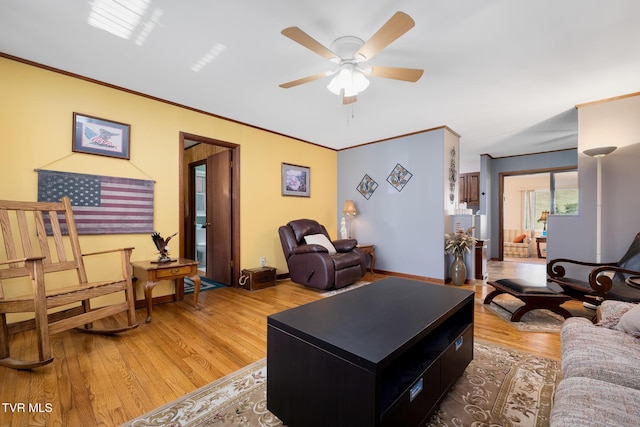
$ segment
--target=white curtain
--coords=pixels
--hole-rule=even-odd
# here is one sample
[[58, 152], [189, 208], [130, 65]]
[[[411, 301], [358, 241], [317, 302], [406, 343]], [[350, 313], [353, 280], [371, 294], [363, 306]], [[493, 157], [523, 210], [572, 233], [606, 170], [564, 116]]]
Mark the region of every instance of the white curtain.
[[522, 190], [523, 200], [523, 229], [528, 231], [529, 237], [533, 236], [535, 231], [536, 220], [535, 216], [536, 196], [535, 190]]

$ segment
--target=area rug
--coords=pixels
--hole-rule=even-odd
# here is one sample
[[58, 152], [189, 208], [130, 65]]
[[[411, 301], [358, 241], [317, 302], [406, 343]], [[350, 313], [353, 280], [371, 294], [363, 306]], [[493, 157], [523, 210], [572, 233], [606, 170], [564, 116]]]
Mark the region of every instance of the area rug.
[[[545, 309], [532, 310], [524, 314], [519, 322], [513, 322], [510, 320], [512, 313], [525, 304], [516, 299], [503, 299], [496, 301], [495, 299], [491, 304], [484, 305], [480, 299], [476, 303], [491, 310], [511, 325], [520, 331], [527, 332], [559, 332], [564, 321], [564, 317]], [[570, 307], [566, 309], [574, 316], [579, 317], [584, 317], [590, 319], [595, 315], [595, 311], [580, 306], [581, 307]]]
[[[201, 283], [200, 292], [219, 288], [226, 287], [224, 284], [206, 279], [208, 278], [201, 277]], [[184, 294], [194, 294], [194, 283], [190, 278], [186, 277], [184, 279]]]
[[[492, 344], [476, 341], [474, 345], [474, 359], [426, 425], [431, 427], [490, 426], [531, 427], [548, 425], [552, 399], [560, 374], [559, 362]], [[127, 427], [158, 426], [185, 427], [220, 426], [278, 426], [283, 424], [266, 409], [266, 358], [248, 366], [129, 422], [122, 425]]]
[[358, 281], [353, 284], [339, 289], [322, 292], [321, 291], [320, 296], [324, 297], [328, 297], [356, 289], [369, 284], [373, 282], [363, 281]]

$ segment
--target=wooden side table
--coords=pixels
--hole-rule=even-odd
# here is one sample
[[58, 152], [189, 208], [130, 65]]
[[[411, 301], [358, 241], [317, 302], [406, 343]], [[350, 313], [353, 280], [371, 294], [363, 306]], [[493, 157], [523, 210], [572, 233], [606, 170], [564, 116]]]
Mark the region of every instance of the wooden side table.
[[537, 253], [538, 258], [546, 258], [546, 256], [542, 256], [540, 245], [542, 243], [546, 244], [547, 240], [547, 237], [536, 237], [536, 241]]
[[[147, 308], [147, 323], [151, 321], [152, 303], [152, 293], [159, 280], [171, 280], [182, 279], [188, 276], [194, 283], [194, 307], [198, 309], [197, 303], [201, 284], [201, 280], [197, 272], [198, 261], [182, 258], [180, 258], [173, 262], [163, 263], [157, 263], [149, 261], [144, 261], [132, 262], [134, 285], [136, 280], [145, 280], [145, 297]], [[174, 295], [177, 295], [177, 287]]]
[[371, 244], [360, 244], [356, 246], [365, 254], [370, 256], [370, 271], [373, 275], [374, 271], [375, 255], [375, 245]]

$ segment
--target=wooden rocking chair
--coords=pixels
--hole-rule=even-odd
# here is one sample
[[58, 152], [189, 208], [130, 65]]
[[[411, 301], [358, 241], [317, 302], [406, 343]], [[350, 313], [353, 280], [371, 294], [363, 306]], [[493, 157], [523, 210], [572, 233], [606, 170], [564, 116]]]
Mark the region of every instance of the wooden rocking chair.
[[[69, 198], [64, 196], [60, 203], [36, 202], [0, 201], [0, 223], [6, 260], [0, 261], [0, 365], [17, 369], [32, 369], [52, 362], [49, 335], [73, 328], [90, 333], [113, 334], [137, 327], [131, 273], [130, 258], [133, 248], [129, 248], [82, 254]], [[89, 283], [83, 257], [119, 251], [122, 276], [115, 280]], [[9, 340], [14, 333], [36, 329], [39, 360], [18, 360], [10, 357]], [[93, 328], [93, 321], [114, 315], [121, 312], [127, 312], [129, 324], [113, 329], [103, 329]], [[93, 298], [124, 292], [124, 301], [92, 309], [89, 301]], [[7, 323], [7, 313], [32, 313], [33, 319]], [[61, 311], [50, 313], [51, 309], [70, 305]], [[76, 274], [60, 273], [75, 270]], [[30, 280], [31, 288], [27, 287]]]

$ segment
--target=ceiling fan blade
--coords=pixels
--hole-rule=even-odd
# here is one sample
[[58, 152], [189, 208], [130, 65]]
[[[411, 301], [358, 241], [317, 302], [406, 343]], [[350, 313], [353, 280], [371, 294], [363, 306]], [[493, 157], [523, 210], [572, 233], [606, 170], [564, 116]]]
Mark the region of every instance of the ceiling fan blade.
[[339, 60], [338, 56], [330, 50], [321, 44], [299, 28], [297, 27], [289, 27], [281, 31], [282, 34], [295, 42], [320, 55], [330, 60]]
[[346, 105], [354, 103], [357, 101], [357, 95], [349, 96], [344, 96], [343, 94], [342, 102], [343, 100], [343, 105]]
[[279, 85], [279, 87], [284, 88], [290, 88], [319, 79], [327, 76], [327, 73], [324, 72], [309, 76], [292, 81], [285, 83]]
[[415, 82], [420, 79], [424, 72], [422, 69], [404, 68], [391, 67], [377, 66], [372, 66], [369, 75], [372, 76], [405, 81], [410, 82]]
[[355, 54], [354, 58], [359, 61], [363, 61], [368, 60], [394, 41], [411, 29], [416, 23], [410, 16], [403, 12], [396, 12]]

